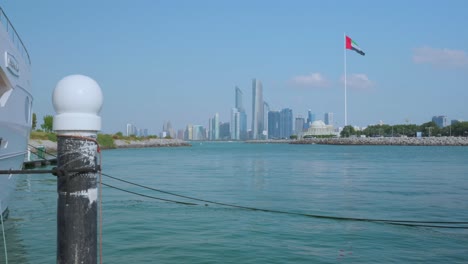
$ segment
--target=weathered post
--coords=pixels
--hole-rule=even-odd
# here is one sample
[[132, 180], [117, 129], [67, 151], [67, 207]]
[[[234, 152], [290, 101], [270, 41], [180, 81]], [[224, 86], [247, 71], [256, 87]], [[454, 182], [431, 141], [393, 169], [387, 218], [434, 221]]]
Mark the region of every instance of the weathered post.
[[97, 201], [98, 195], [96, 170], [99, 165], [98, 156], [97, 132], [101, 129], [101, 119], [99, 115], [102, 105], [103, 97], [99, 85], [91, 78], [81, 75], [70, 75], [59, 81], [53, 93], [53, 104], [57, 114], [53, 121], [53, 128], [57, 134], [57, 163], [58, 171], [57, 190], [58, 194], [57, 215], [57, 263], [97, 263]]

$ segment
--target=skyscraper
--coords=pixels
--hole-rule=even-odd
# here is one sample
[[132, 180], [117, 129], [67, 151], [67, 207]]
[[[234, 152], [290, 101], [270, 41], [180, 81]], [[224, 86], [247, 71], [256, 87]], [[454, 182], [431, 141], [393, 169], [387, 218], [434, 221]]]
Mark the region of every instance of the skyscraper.
[[236, 107], [239, 111], [240, 113], [240, 110], [243, 110], [243, 93], [236, 85], [235, 90], [235, 109]]
[[252, 81], [252, 139], [257, 139], [262, 138], [262, 135], [264, 127], [264, 116], [263, 107], [264, 109], [263, 100], [262, 83], [254, 78]]
[[268, 138], [271, 139], [279, 139], [280, 137], [280, 112], [278, 111], [269, 111], [268, 114]]
[[[247, 138], [247, 116], [245, 112], [245, 110], [243, 106], [243, 94], [241, 90], [236, 85], [235, 90], [235, 108], [238, 113], [239, 117], [238, 116], [239, 120], [234, 125], [233, 121], [233, 112], [234, 110], [231, 111], [231, 137], [235, 136], [237, 138], [233, 138], [231, 139], [240, 140], [246, 140]], [[233, 134], [232, 131], [238, 131], [238, 133]]]
[[268, 103], [264, 101], [263, 113], [264, 118], [263, 120], [264, 128], [262, 134], [263, 137], [264, 135], [264, 138], [268, 138], [268, 113], [270, 110], [269, 104]]
[[[293, 116], [292, 109], [286, 108], [279, 111], [268, 111], [268, 139], [290, 138], [293, 132]], [[301, 125], [304, 121], [303, 117]]]
[[248, 139], [247, 124], [247, 116], [245, 110], [242, 110], [240, 113], [240, 140], [246, 140]]
[[230, 135], [232, 140], [240, 140], [240, 114], [237, 108], [232, 108], [231, 113]]
[[305, 120], [303, 117], [296, 117], [295, 122], [295, 129], [294, 134], [298, 136], [299, 136], [303, 133]]
[[171, 138], [175, 138], [176, 135], [174, 129], [173, 129], [170, 121], [168, 121], [163, 123], [163, 132], [162, 130], [163, 134], [165, 131], [166, 136], [170, 136]]
[[205, 139], [203, 131], [205, 131], [204, 130], [203, 126], [199, 125], [193, 125], [192, 128], [192, 140], [203, 140]]
[[311, 123], [315, 121], [315, 114], [312, 113], [311, 109], [308, 110], [308, 111], [307, 126], [308, 124], [307, 129], [308, 127]]
[[327, 125], [333, 125], [334, 120], [333, 116], [335, 115], [331, 112], [327, 113], [325, 113], [324, 116], [324, 123]]
[[448, 126], [448, 120], [447, 116], [433, 116], [432, 119], [433, 122], [437, 124], [436, 125], [440, 128], [444, 128], [442, 127]]
[[219, 140], [219, 115], [220, 114], [216, 113], [212, 120], [212, 140]]
[[136, 136], [137, 134], [137, 127], [135, 125], [128, 123], [126, 126], [126, 136], [132, 136], [132, 135]]
[[219, 139], [224, 140], [229, 140], [230, 138], [230, 123], [228, 122], [224, 122], [226, 123], [221, 123], [219, 126]]
[[284, 109], [282, 109], [280, 113], [280, 138], [288, 138], [292, 135], [293, 121], [293, 116], [292, 109], [286, 108]]
[[184, 138], [186, 140], [193, 140], [193, 126], [190, 124], [186, 126]]

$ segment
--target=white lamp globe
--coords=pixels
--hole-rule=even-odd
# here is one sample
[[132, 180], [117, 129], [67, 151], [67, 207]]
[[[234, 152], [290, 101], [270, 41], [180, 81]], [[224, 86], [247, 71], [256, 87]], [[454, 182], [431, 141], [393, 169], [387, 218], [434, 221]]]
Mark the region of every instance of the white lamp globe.
[[101, 128], [101, 119], [99, 115], [103, 102], [103, 97], [101, 89], [95, 80], [87, 76], [81, 75], [70, 75], [60, 80], [57, 84], [53, 92], [52, 99], [54, 108], [57, 114], [54, 118], [53, 128], [57, 131], [99, 131]]

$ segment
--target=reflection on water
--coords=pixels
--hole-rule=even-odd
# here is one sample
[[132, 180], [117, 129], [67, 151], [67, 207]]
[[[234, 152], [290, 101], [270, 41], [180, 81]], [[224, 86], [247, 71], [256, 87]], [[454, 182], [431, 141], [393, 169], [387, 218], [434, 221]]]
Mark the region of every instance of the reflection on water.
[[[20, 232], [18, 229], [18, 221], [22, 221], [19, 219], [15, 219], [11, 217], [4, 222], [6, 246], [2, 237], [0, 244], [0, 263], [28, 263], [27, 258], [27, 252], [23, 245]], [[5, 245], [7, 250], [6, 254], [8, 255], [6, 259], [5, 252]]]
[[12, 194], [12, 200], [10, 204], [10, 217], [7, 222], [9, 229], [6, 233], [9, 237], [8, 246], [8, 253], [9, 263], [29, 263], [33, 264], [50, 263], [54, 263], [56, 258], [56, 196], [56, 180], [55, 176], [47, 174], [32, 174], [30, 175], [19, 175], [16, 191]]
[[264, 187], [266, 170], [265, 167], [265, 162], [262, 158], [258, 159], [251, 160], [252, 175], [251, 177], [252, 181], [252, 185], [257, 189], [263, 189]]

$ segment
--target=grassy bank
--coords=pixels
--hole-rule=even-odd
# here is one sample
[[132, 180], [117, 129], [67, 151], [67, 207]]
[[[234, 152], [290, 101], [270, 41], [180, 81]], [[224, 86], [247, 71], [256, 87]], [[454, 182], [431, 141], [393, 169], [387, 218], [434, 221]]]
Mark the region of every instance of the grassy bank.
[[[156, 136], [143, 137], [129, 136], [123, 136], [120, 132], [113, 135], [109, 134], [103, 134], [99, 133], [97, 136], [97, 140], [101, 148], [108, 149], [112, 148], [116, 148], [115, 140], [121, 140], [129, 142], [142, 141], [157, 138]], [[29, 139], [36, 140], [48, 140], [53, 142], [57, 142], [57, 134], [53, 133], [41, 131], [32, 131]]]

